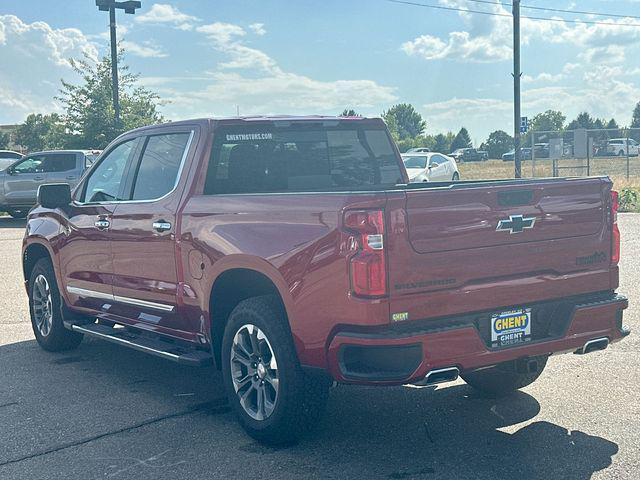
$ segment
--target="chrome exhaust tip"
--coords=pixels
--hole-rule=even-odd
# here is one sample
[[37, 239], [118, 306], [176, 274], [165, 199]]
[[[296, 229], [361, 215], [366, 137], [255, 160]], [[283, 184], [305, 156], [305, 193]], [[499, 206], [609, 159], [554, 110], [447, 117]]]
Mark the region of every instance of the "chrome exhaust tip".
[[587, 342], [585, 344], [583, 347], [575, 351], [574, 354], [582, 355], [590, 353], [597, 351], [604, 350], [608, 347], [609, 343], [609, 339], [606, 337], [601, 337], [603, 338], [594, 339]]
[[445, 368], [437, 369], [429, 371], [425, 377], [421, 381], [414, 383], [414, 385], [421, 386], [425, 386], [438, 384], [457, 380], [459, 376], [459, 369], [456, 367], [449, 367]]

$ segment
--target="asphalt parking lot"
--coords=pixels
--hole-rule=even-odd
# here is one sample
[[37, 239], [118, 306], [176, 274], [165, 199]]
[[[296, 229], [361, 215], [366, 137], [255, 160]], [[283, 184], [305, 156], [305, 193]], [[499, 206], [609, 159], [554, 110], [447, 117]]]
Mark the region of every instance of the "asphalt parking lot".
[[634, 331], [630, 337], [602, 352], [584, 356], [565, 355], [552, 358], [542, 377], [533, 385], [506, 399], [494, 400], [481, 397], [461, 381], [437, 389], [401, 387], [383, 389], [339, 386], [332, 390], [327, 415], [314, 435], [293, 448], [275, 449], [261, 446], [244, 434], [225, 404], [220, 375], [213, 370], [184, 367], [104, 342], [86, 339], [77, 351], [55, 354], [42, 351], [35, 342], [28, 318], [26, 295], [21, 282], [20, 248], [24, 222], [0, 217], [0, 416], [0, 479], [61, 479], [128, 478], [151, 479], [259, 478], [512, 479], [640, 479], [640, 215], [619, 215], [623, 239], [620, 291], [631, 298], [625, 321]]

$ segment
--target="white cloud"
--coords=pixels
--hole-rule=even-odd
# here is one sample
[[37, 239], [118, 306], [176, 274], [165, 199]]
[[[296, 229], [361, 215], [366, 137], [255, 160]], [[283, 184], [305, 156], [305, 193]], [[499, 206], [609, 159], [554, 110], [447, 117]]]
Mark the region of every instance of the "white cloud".
[[619, 45], [610, 45], [606, 47], [600, 47], [590, 48], [579, 54], [579, 58], [585, 61], [589, 64], [595, 65], [618, 64], [624, 63], [625, 59], [625, 48]]
[[234, 24], [219, 22], [218, 22], [197, 27], [197, 31], [204, 34], [218, 45], [222, 45], [227, 44], [239, 37], [246, 35], [245, 30], [239, 26]]
[[3, 107], [0, 111], [0, 124], [21, 121], [28, 113], [59, 111], [59, 106], [53, 99], [60, 87], [58, 79], [62, 78], [69, 79], [75, 75], [69, 62], [69, 58], [82, 58], [85, 54], [91, 59], [97, 59], [98, 53], [96, 45], [77, 28], [55, 29], [43, 22], [26, 23], [14, 15], [0, 15], [0, 57], [3, 65], [8, 67], [0, 70], [0, 103]]
[[149, 11], [135, 17], [135, 21], [139, 23], [161, 25], [169, 25], [181, 30], [192, 30], [195, 22], [200, 21], [197, 17], [185, 14], [181, 12], [175, 7], [169, 4], [154, 4]]
[[472, 37], [470, 33], [465, 31], [450, 32], [446, 42], [437, 37], [430, 35], [423, 35], [401, 45], [402, 50], [409, 55], [422, 57], [427, 60], [436, 60], [450, 58], [466, 61], [484, 63], [510, 59], [511, 51], [509, 46], [501, 44], [490, 36]]
[[535, 76], [527, 75], [522, 75], [522, 82], [526, 84], [529, 83], [556, 83], [562, 80], [565, 76], [561, 73], [557, 74], [552, 74], [544, 72]]
[[[213, 49], [228, 57], [218, 64], [216, 70], [208, 73], [208, 82], [202, 82], [202, 77], [193, 77], [194, 83], [205, 83], [200, 87], [181, 91], [176, 88], [172, 79], [154, 79], [160, 94], [171, 96], [172, 102], [166, 111], [176, 111], [183, 118], [187, 116], [234, 114], [236, 105], [240, 105], [243, 114], [304, 113], [335, 113], [349, 104], [361, 109], [372, 108], [378, 110], [385, 105], [398, 99], [394, 88], [380, 85], [370, 79], [321, 81], [306, 76], [284, 71], [273, 58], [261, 50], [247, 46], [244, 42], [248, 32], [236, 24], [218, 22], [197, 27], [196, 31], [205, 35]], [[257, 34], [256, 28], [248, 27]], [[265, 30], [262, 24], [258, 30]]]
[[[480, 9], [497, 16], [474, 15], [463, 11], [458, 14], [464, 22], [467, 29], [448, 33], [447, 37], [442, 38], [428, 34], [419, 36], [402, 44], [400, 49], [410, 56], [415, 56], [428, 60], [439, 60], [446, 59], [467, 62], [483, 63], [504, 61], [512, 58], [512, 20], [509, 10], [500, 4], [482, 5], [474, 5], [474, 9]], [[604, 49], [614, 46], [628, 46], [640, 42], [640, 29], [630, 26], [638, 21], [628, 18], [602, 21], [608, 25], [570, 24], [557, 17], [550, 17], [559, 21], [549, 22], [523, 18], [521, 22], [521, 41], [524, 46], [534, 41], [559, 44], [568, 44], [581, 47], [588, 53], [584, 59], [596, 61], [607, 53], [614, 53], [616, 61], [625, 55], [623, 51], [607, 52]], [[441, 4], [457, 8], [467, 9], [468, 5], [465, 0], [440, 0]]]
[[249, 29], [251, 29], [256, 35], [260, 35], [261, 36], [267, 33], [263, 23], [254, 23], [249, 25]]
[[275, 61], [262, 51], [244, 45], [241, 40], [246, 35], [246, 31], [241, 27], [237, 25], [227, 23], [217, 22], [212, 24], [200, 26], [196, 30], [201, 33], [205, 34], [215, 48], [229, 56], [230, 60], [219, 65], [221, 68], [234, 69], [242, 68], [247, 69], [255, 68], [270, 72], [276, 72], [278, 68]]
[[153, 57], [154, 58], [163, 58], [169, 55], [165, 53], [158, 47], [149, 42], [145, 42], [144, 44], [137, 44], [139, 43], [124, 40], [120, 43], [127, 53], [136, 56], [147, 58]]

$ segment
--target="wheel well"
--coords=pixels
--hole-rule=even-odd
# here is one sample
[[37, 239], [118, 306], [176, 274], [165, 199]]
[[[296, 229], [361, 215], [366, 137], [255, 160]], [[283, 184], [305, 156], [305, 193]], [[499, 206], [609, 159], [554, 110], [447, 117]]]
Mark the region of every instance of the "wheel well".
[[225, 272], [217, 278], [213, 286], [209, 303], [209, 309], [211, 321], [211, 337], [216, 364], [220, 368], [221, 345], [225, 327], [229, 316], [235, 307], [242, 301], [248, 298], [265, 295], [275, 295], [281, 303], [283, 312], [286, 312], [279, 291], [271, 280], [265, 275], [251, 269], [233, 269]]
[[24, 253], [23, 260], [23, 272], [25, 280], [29, 280], [32, 271], [37, 261], [43, 258], [48, 258], [51, 260], [48, 250], [44, 246], [40, 244], [35, 243], [28, 246]]

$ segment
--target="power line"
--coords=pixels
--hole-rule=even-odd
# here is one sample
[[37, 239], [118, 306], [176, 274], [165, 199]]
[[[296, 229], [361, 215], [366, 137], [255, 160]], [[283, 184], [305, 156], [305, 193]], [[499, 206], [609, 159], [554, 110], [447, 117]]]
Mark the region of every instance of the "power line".
[[[572, 10], [544, 7], [525, 5], [520, 5], [520, 8], [525, 9], [563, 13], [586, 15], [621, 18], [625, 18], [640, 19], [640, 16], [608, 13], [584, 11], [578, 10]], [[511, 3], [487, 0], [466, 0], [470, 2], [495, 5], [500, 5], [506, 7], [512, 7]]]
[[[414, 2], [406, 0], [385, 0], [388, 2], [434, 9], [453, 11], [467, 13], [471, 13], [491, 16], [504, 17], [512, 18], [512, 14], [505, 14], [476, 10], [452, 7], [448, 7], [439, 5], [431, 5]], [[587, 24], [592, 25], [614, 26], [621, 27], [640, 27], [640, 24], [636, 23], [630, 23], [622, 24], [607, 22], [572, 19], [565, 19], [544, 17], [526, 16], [521, 16], [521, 18], [532, 20], [545, 21], [559, 23]]]

